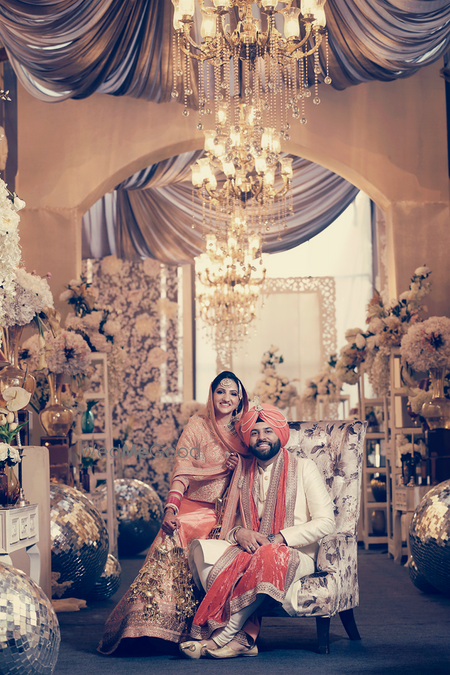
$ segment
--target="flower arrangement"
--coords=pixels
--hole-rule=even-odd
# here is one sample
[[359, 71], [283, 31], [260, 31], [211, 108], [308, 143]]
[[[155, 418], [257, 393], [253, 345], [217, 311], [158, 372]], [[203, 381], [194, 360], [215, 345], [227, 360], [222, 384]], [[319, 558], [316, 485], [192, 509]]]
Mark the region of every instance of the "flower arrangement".
[[321, 372], [315, 376], [306, 380], [304, 389], [301, 396], [301, 401], [305, 403], [315, 403], [318, 396], [327, 397], [330, 402], [334, 402], [339, 401], [342, 383], [337, 376], [334, 368], [335, 362], [333, 355], [329, 362]]
[[421, 372], [439, 368], [450, 369], [450, 319], [446, 317], [431, 317], [425, 321], [411, 326], [401, 342], [401, 352], [402, 358], [413, 370]]
[[[67, 290], [60, 295], [60, 301], [67, 301], [75, 310], [67, 316], [65, 324], [66, 328], [80, 335], [87, 342], [92, 352], [103, 352], [107, 354], [108, 364], [108, 387], [111, 403], [115, 402], [122, 389], [123, 383], [123, 375], [127, 360], [123, 347], [124, 341], [121, 324], [119, 318], [119, 311], [115, 312], [110, 306], [97, 306], [98, 292], [83, 274], [79, 280], [72, 280], [68, 285]], [[122, 263], [119, 259], [115, 259], [109, 273], [112, 273], [112, 268], [119, 270]]]
[[402, 338], [411, 326], [421, 321], [419, 311], [426, 308], [422, 305], [424, 297], [429, 293], [431, 285], [428, 279], [432, 270], [425, 266], [416, 269], [411, 279], [409, 289], [400, 295], [398, 300], [394, 300], [386, 304], [377, 290], [368, 305], [366, 322], [368, 326], [367, 332], [358, 328], [347, 331], [346, 336], [347, 344], [342, 348], [336, 366], [336, 374], [342, 382], [353, 384], [357, 382], [359, 375], [359, 366], [364, 363], [364, 368], [375, 391], [379, 395], [385, 395], [389, 388], [389, 357], [392, 349], [400, 346]]
[[18, 449], [4, 442], [0, 442], [0, 468], [3, 469], [7, 466], [11, 467], [14, 466], [21, 461], [20, 454]]
[[0, 407], [0, 466], [3, 470], [5, 466], [11, 467], [21, 461], [20, 452], [16, 447], [11, 446], [12, 441], [27, 423], [18, 424], [15, 420], [16, 419], [15, 412], [25, 407], [29, 402], [31, 394], [21, 387], [8, 387], [2, 393], [2, 397], [6, 403], [6, 407]]
[[18, 211], [25, 206], [25, 202], [21, 200], [15, 194], [11, 194], [3, 180], [0, 180], [0, 287], [2, 290], [0, 297], [0, 325], [3, 325], [4, 309], [4, 302], [9, 302], [15, 297], [15, 289], [14, 282], [16, 275], [16, 271], [21, 259], [21, 255], [18, 230], [19, 218]]
[[283, 357], [277, 354], [279, 348], [272, 345], [270, 349], [263, 354], [260, 371], [263, 373], [263, 378], [257, 382], [253, 395], [258, 397], [262, 403], [269, 403], [281, 409], [287, 408], [294, 404], [298, 397], [298, 393], [296, 387], [290, 383], [289, 378], [277, 374], [276, 365], [283, 363]]
[[85, 340], [78, 334], [72, 331], [63, 330], [56, 338], [47, 333], [46, 338], [46, 344], [48, 348], [47, 365], [50, 372], [57, 374], [63, 374], [72, 377], [85, 373], [89, 366], [90, 362], [89, 358], [90, 350], [89, 346]]

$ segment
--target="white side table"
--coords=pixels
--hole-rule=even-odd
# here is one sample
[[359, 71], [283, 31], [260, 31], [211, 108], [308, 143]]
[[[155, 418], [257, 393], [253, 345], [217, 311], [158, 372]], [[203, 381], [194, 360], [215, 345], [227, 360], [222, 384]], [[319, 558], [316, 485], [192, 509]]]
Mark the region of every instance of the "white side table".
[[30, 560], [30, 576], [39, 586], [40, 582], [40, 552], [37, 545], [39, 541], [39, 517], [37, 504], [33, 504], [22, 507], [18, 507], [0, 508], [0, 562], [13, 565], [9, 554], [21, 549], [25, 548]]

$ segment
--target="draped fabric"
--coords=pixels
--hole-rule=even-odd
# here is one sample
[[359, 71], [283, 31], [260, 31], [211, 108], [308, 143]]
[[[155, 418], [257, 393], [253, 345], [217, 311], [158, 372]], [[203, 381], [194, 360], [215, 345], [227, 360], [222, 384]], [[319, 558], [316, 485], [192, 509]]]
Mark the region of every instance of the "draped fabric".
[[[202, 220], [202, 206], [198, 198], [193, 200], [189, 166], [199, 158], [203, 151], [185, 153], [159, 163], [135, 174], [118, 186], [113, 194], [107, 194], [92, 207], [83, 217], [83, 258], [98, 258], [113, 254], [129, 260], [137, 260], [143, 257], [152, 257], [169, 264], [192, 263], [194, 257], [204, 251]], [[293, 208], [294, 214], [287, 219], [287, 229], [282, 231], [280, 241], [278, 229], [266, 235], [263, 250], [268, 253], [284, 251], [299, 245], [319, 233], [335, 220], [356, 197], [358, 189], [326, 168], [301, 158], [295, 158], [293, 162], [294, 177], [292, 182]], [[195, 224], [192, 229], [193, 211]]]
[[[25, 0], [0, 0], [0, 36], [19, 79], [29, 92], [44, 101], [84, 98], [96, 92], [131, 96], [157, 102], [170, 101], [172, 85], [172, 3], [168, 0], [39, 0], [31, 3]], [[333, 87], [340, 89], [369, 80], [389, 80], [414, 74], [419, 67], [432, 63], [447, 51], [450, 41], [450, 3], [446, 0], [328, 0], [325, 6], [330, 44], [330, 72]], [[190, 105], [196, 106], [195, 77]], [[322, 51], [321, 60], [323, 66], [326, 59]]]

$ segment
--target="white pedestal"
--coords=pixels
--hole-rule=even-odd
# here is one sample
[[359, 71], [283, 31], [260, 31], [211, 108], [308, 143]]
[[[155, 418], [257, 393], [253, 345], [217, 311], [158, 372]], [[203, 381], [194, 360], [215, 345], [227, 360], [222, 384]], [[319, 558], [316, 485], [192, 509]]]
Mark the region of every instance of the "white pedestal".
[[[51, 599], [51, 550], [50, 527], [50, 485], [49, 456], [48, 449], [43, 446], [26, 446], [24, 450], [22, 473], [23, 477], [23, 486], [25, 497], [30, 503], [38, 505], [38, 516], [40, 563], [40, 585], [46, 595]], [[31, 576], [31, 561], [25, 549], [13, 551], [10, 555], [14, 566]]]

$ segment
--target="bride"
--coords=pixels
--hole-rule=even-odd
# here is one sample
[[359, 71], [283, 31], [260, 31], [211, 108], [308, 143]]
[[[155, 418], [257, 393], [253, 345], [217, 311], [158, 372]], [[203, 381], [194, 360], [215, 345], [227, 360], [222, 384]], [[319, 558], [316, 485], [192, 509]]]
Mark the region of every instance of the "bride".
[[223, 371], [211, 383], [205, 414], [191, 417], [178, 442], [170, 489], [165, 507], [162, 527], [151, 547], [142, 568], [124, 596], [108, 618], [98, 650], [104, 654], [112, 654], [123, 638], [153, 637], [175, 642], [188, 638], [190, 625], [198, 604], [193, 582], [187, 563], [187, 557], [190, 541], [200, 538], [219, 538], [231, 528], [238, 500], [238, 482], [243, 466], [243, 455], [247, 456], [247, 449], [242, 443], [235, 429], [235, 424], [248, 407], [247, 394], [240, 380], [232, 372]]

